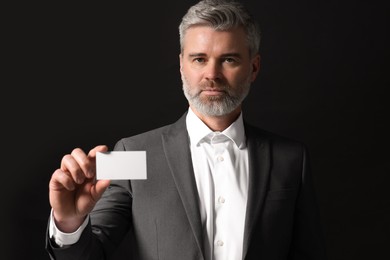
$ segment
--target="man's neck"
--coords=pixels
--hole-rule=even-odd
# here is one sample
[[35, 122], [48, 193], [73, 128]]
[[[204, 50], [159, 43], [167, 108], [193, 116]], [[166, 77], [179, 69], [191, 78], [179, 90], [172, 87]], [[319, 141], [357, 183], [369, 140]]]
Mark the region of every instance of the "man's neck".
[[217, 131], [221, 132], [230, 126], [239, 116], [241, 112], [241, 106], [238, 107], [230, 113], [225, 115], [219, 116], [210, 116], [199, 113], [198, 111], [190, 106], [190, 107], [196, 116], [201, 119], [203, 123], [204, 123], [213, 131]]

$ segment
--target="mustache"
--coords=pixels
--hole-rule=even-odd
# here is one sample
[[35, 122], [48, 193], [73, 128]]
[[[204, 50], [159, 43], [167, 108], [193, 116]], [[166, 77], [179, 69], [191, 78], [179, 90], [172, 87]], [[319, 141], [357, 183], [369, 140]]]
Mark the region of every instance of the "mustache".
[[229, 87], [228, 85], [221, 82], [212, 81], [208, 80], [209, 81], [201, 82], [199, 85], [199, 86], [203, 92], [205, 90], [209, 90], [220, 91], [229, 92]]

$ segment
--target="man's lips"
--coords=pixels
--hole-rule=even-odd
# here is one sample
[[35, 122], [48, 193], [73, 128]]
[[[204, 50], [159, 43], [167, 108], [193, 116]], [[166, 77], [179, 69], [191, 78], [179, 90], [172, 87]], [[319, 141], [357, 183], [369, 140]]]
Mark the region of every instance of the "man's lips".
[[213, 88], [206, 88], [208, 89], [203, 89], [202, 92], [203, 94], [212, 96], [216, 96], [225, 94], [225, 90], [221, 89]]

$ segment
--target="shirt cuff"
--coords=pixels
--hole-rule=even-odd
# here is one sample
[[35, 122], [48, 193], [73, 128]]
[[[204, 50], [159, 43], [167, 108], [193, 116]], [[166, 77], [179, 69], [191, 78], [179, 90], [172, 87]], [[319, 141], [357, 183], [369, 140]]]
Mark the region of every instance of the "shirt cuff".
[[65, 233], [61, 231], [56, 227], [53, 215], [53, 209], [51, 209], [49, 225], [49, 237], [60, 247], [62, 247], [74, 244], [78, 241], [81, 235], [88, 223], [90, 217], [86, 217], [86, 218], [82, 224], [75, 232], [69, 233]]

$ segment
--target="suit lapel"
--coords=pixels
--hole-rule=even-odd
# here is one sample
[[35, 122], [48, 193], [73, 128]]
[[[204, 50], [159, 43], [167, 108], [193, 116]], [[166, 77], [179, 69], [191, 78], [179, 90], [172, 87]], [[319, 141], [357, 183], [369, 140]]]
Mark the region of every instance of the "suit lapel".
[[[204, 251], [201, 220], [200, 216], [198, 196], [189, 147], [189, 139], [185, 124], [186, 113], [178, 121], [169, 128], [169, 130], [162, 135], [162, 140], [165, 154], [185, 210], [199, 249], [203, 253]], [[245, 259], [251, 241], [252, 233], [259, 218], [263, 206], [268, 184], [270, 168], [270, 145], [268, 140], [262, 135], [258, 133], [249, 125], [245, 125], [247, 139], [249, 158], [249, 183], [247, 209], [245, 223], [243, 251], [243, 259]]]
[[189, 139], [185, 124], [186, 112], [176, 123], [171, 126], [167, 132], [162, 135], [162, 139], [165, 155], [179, 193], [191, 227], [196, 239], [199, 249], [203, 253], [203, 244], [201, 220], [199, 207], [198, 194], [193, 169], [189, 146]]
[[252, 233], [255, 228], [256, 223], [259, 218], [263, 206], [267, 188], [270, 169], [270, 146], [269, 141], [262, 137], [259, 133], [255, 133], [251, 127], [247, 125], [245, 125], [247, 139], [249, 158], [249, 181], [248, 196], [246, 217], [244, 234], [243, 255], [244, 260], [251, 241]]

